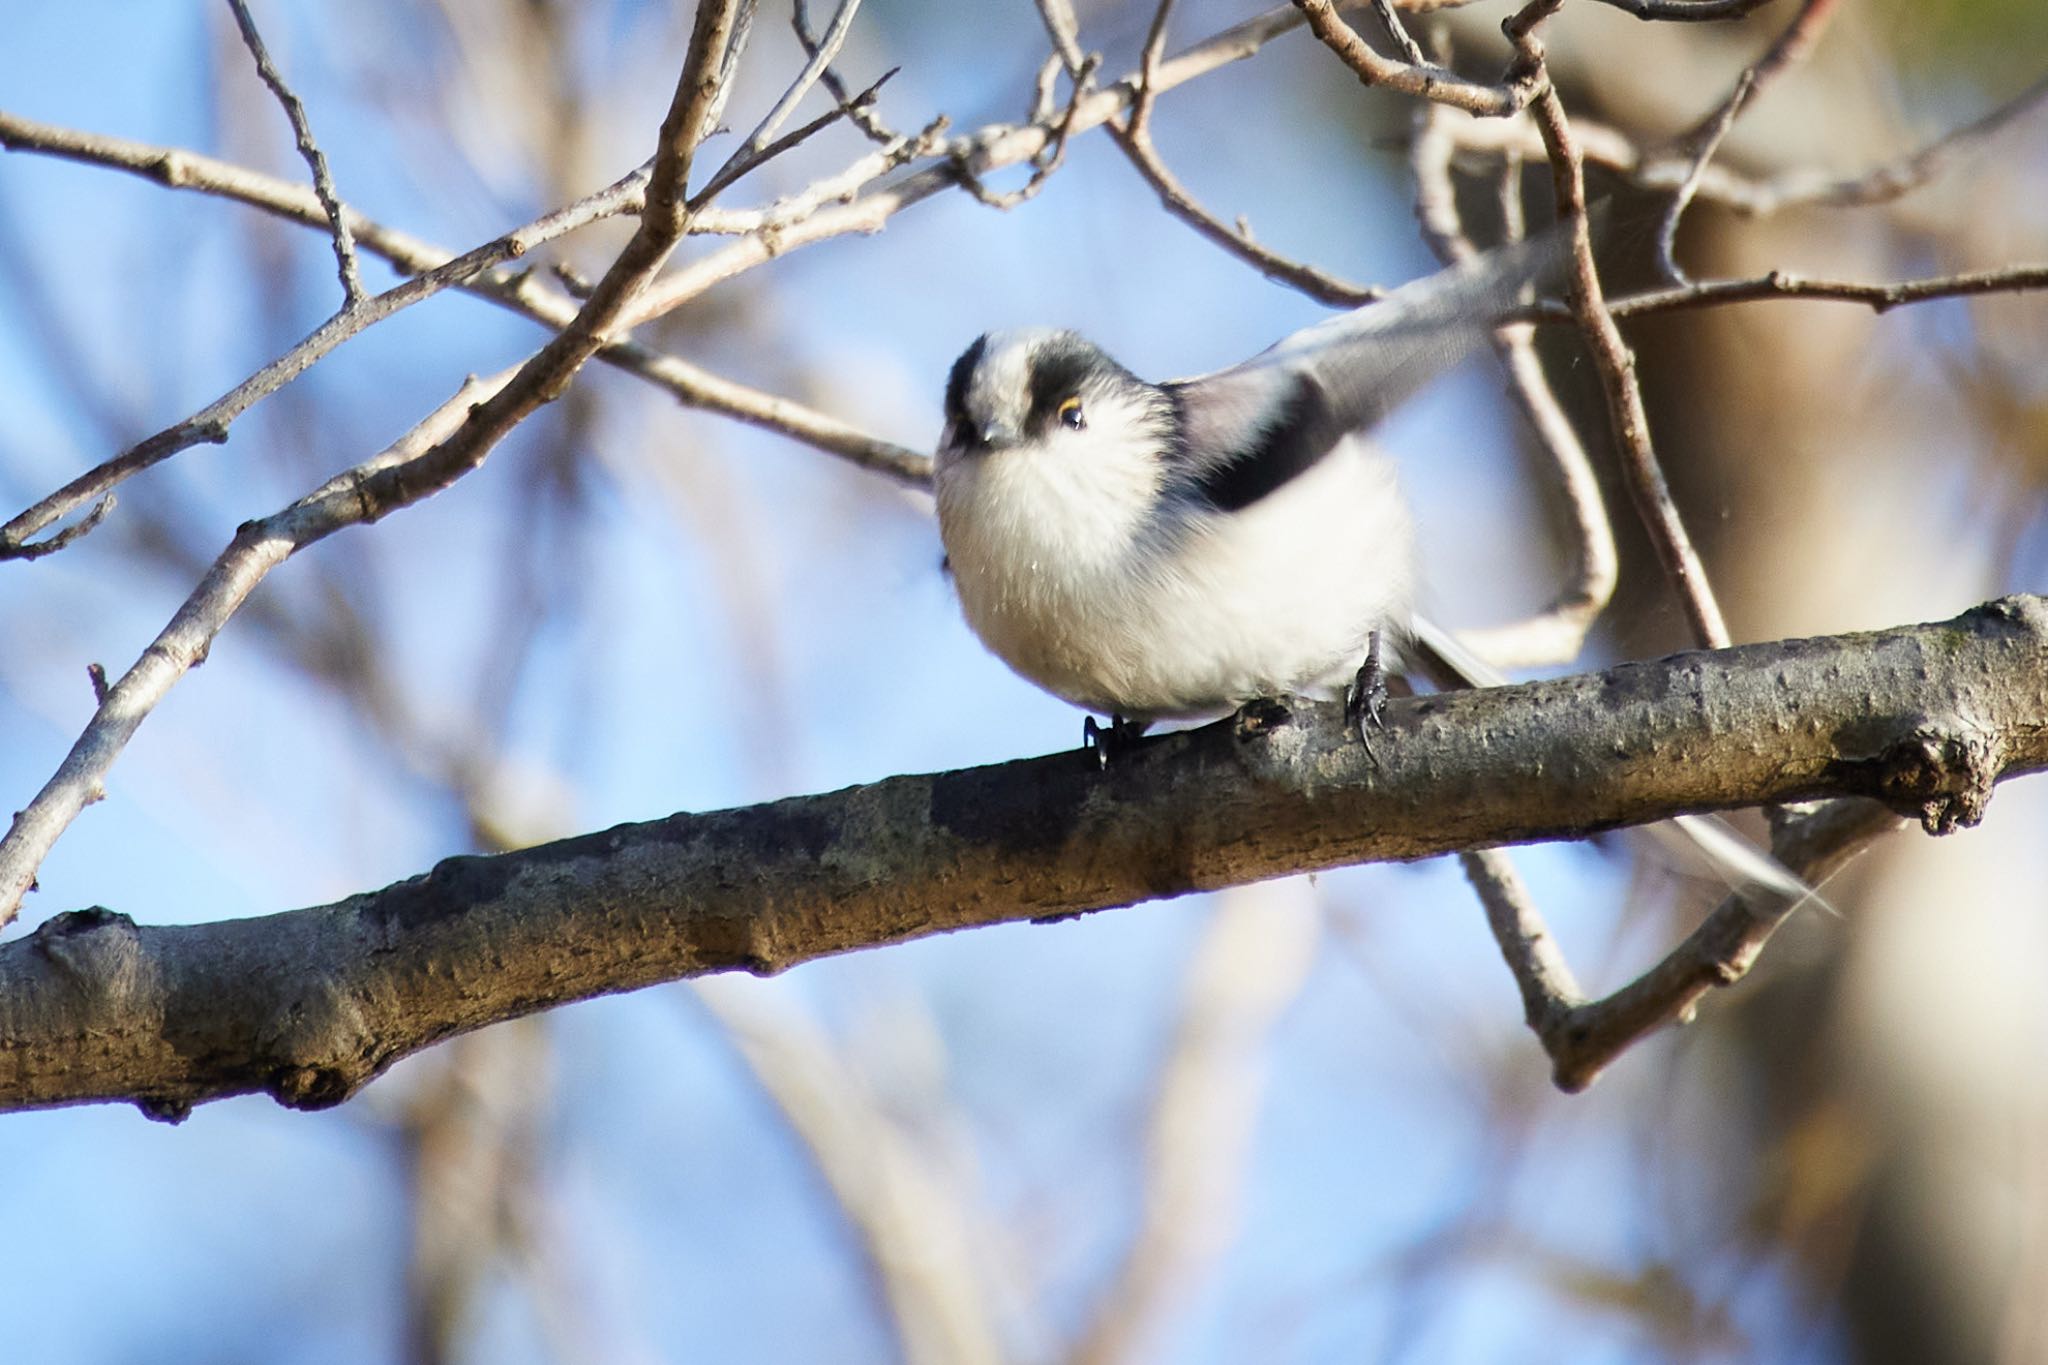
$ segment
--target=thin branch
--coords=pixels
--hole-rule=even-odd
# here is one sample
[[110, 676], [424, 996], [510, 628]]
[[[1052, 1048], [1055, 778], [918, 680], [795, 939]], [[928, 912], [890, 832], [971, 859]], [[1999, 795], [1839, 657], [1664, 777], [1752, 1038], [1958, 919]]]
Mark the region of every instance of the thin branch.
[[[0, 559], [34, 560], [62, 550], [98, 527], [117, 504], [116, 496], [108, 491], [94, 503], [85, 516], [40, 541], [32, 542], [16, 542], [10, 539], [7, 531], [0, 528]], [[87, 493], [68, 503], [59, 516], [73, 509], [92, 494]]]
[[1370, 4], [1382, 26], [1403, 60], [1411, 66], [1421, 68], [1430, 65], [1423, 52], [1409, 33], [1391, 0], [1370, 0]]
[[80, 475], [0, 527], [0, 559], [37, 557], [69, 543], [97, 523], [103, 510], [41, 543], [27, 538], [135, 475], [196, 444], [225, 442], [232, 423], [262, 399], [279, 390], [353, 336], [448, 287], [466, 285], [485, 271], [592, 222], [635, 206], [644, 190], [646, 172], [637, 172], [522, 229], [440, 263], [376, 296], [334, 316], [294, 346], [194, 414], [142, 440]]
[[599, 358], [664, 388], [684, 404], [730, 417], [805, 443], [906, 486], [922, 488], [930, 484], [931, 462], [929, 455], [873, 436], [851, 425], [782, 396], [766, 393], [704, 370], [680, 358], [628, 340], [607, 346]]
[[259, 75], [284, 110], [292, 128], [298, 151], [310, 168], [314, 189], [328, 220], [339, 276], [344, 288], [344, 310], [352, 310], [363, 302], [365, 295], [357, 257], [340, 197], [335, 187], [325, 157], [313, 135], [305, 108], [272, 62], [245, 0], [227, 0], [245, 45], [254, 60]]
[[1055, 53], [1070, 77], [1077, 76], [1086, 60], [1086, 56], [1079, 42], [1078, 22], [1070, 0], [1035, 0], [1035, 7], [1047, 32]]
[[[1093, 87], [1073, 103], [1071, 122], [992, 125], [940, 147], [942, 162], [867, 193], [847, 204], [824, 208], [800, 220], [740, 238], [727, 247], [671, 272], [628, 311], [627, 324], [637, 326], [687, 303], [711, 287], [776, 256], [826, 239], [878, 231], [895, 215], [949, 188], [968, 187], [994, 170], [1038, 161], [1065, 126], [1069, 138], [1099, 126], [1125, 110], [1135, 99], [1138, 80], [1136, 73], [1113, 85]], [[1150, 86], [1160, 93], [1249, 57], [1302, 22], [1301, 14], [1283, 5], [1228, 28], [1161, 63]]]
[[1688, 282], [1675, 260], [1675, 240], [1680, 219], [1696, 193], [1709, 164], [1734, 122], [1765, 89], [1804, 59], [1816, 45], [1837, 8], [1840, 0], [1803, 0], [1797, 13], [1760, 57], [1745, 68], [1721, 104], [1675, 142], [1677, 147], [1691, 153], [1691, 164], [1666, 209], [1657, 234], [1657, 261], [1665, 279], [1677, 285]]
[[818, 81], [842, 48], [850, 32], [852, 22], [859, 8], [860, 0], [842, 0], [822, 39], [808, 55], [806, 63], [784, 94], [747, 139], [743, 150], [759, 152], [794, 111], [795, 107]]
[[1011, 191], [994, 191], [987, 187], [976, 164], [971, 146], [963, 146], [956, 152], [954, 167], [961, 183], [980, 203], [1007, 212], [1036, 196], [1049, 178], [1064, 162], [1067, 146], [1076, 129], [1083, 101], [1092, 91], [1092, 78], [1100, 60], [1098, 54], [1088, 54], [1082, 57], [1073, 76], [1070, 98], [1060, 118], [1052, 127], [1050, 139], [1032, 159], [1033, 169], [1025, 184]]
[[1113, 118], [1108, 125], [1112, 137], [1157, 194], [1165, 207], [1204, 236], [1259, 270], [1263, 275], [1286, 284], [1323, 303], [1340, 307], [1355, 307], [1382, 297], [1385, 291], [1375, 287], [1357, 285], [1267, 249], [1255, 241], [1241, 218], [1233, 228], [1206, 211], [1165, 165], [1150, 137], [1150, 115], [1156, 93], [1152, 83], [1157, 76], [1172, 0], [1161, 0], [1149, 30], [1130, 113], [1121, 127]]
[[[1854, 303], [1882, 313], [1898, 307], [1940, 299], [2048, 290], [2048, 263], [2025, 264], [1897, 282], [1844, 281], [1809, 277], [1786, 271], [1772, 271], [1760, 276], [1695, 282], [1685, 286], [1645, 292], [1614, 300], [1609, 311], [1618, 320], [1695, 308], [1763, 301], [1796, 299]], [[1568, 314], [1554, 305], [1536, 305], [1527, 315], [1545, 321], [1564, 321]]]
[[1773, 189], [1774, 182], [1765, 182], [1762, 205], [1750, 211], [1766, 213], [1790, 204], [1806, 202], [1836, 207], [1865, 205], [1893, 200], [1928, 182], [1953, 153], [1985, 139], [2048, 101], [2048, 76], [1978, 118], [1939, 137], [1914, 152], [1853, 177], [1810, 177], [1810, 184], [1795, 180]]
[[1551, 1038], [1568, 1015], [1584, 1003], [1584, 997], [1556, 941], [1505, 850], [1487, 849], [1459, 854], [1461, 866], [1484, 907], [1491, 930], [1522, 995], [1526, 1023], [1543, 1039]]
[[[1679, 516], [1653, 449], [1632, 356], [1607, 308], [1592, 258], [1581, 157], [1559, 97], [1544, 78], [1532, 109], [1548, 153], [1560, 215], [1568, 225], [1572, 243], [1572, 268], [1568, 277], [1570, 303], [1601, 377], [1625, 480], [1640, 517], [1687, 614], [1696, 641], [1713, 648], [1727, 644], [1728, 632], [1703, 567]], [[1544, 68], [1543, 49], [1532, 24], [1510, 22], [1511, 35], [1523, 60], [1539, 74]], [[1539, 16], [1539, 5], [1532, 4], [1519, 18]]]
[[[412, 437], [367, 464], [342, 475], [274, 517], [245, 525], [165, 631], [113, 688], [59, 768], [0, 840], [0, 927], [14, 919], [44, 857], [78, 813], [101, 794], [104, 775], [150, 709], [191, 665], [203, 657], [212, 639], [264, 574], [297, 550], [347, 526], [375, 520], [439, 492], [481, 465], [493, 447], [532, 412], [559, 397], [579, 369], [601, 347], [631, 299], [653, 279], [687, 229], [685, 186], [707, 113], [723, 98], [717, 72], [729, 69], [736, 11], [744, 0], [705, 0], [698, 10], [679, 82], [660, 132], [639, 225], [574, 319], [485, 398], [473, 404], [451, 404], [430, 420], [434, 440], [422, 450]], [[453, 408], [461, 408], [459, 424], [447, 430]]]
[[752, 171], [794, 148], [855, 110], [871, 104], [879, 91], [898, 71], [893, 67], [850, 101], [820, 115], [788, 134], [758, 148], [749, 147], [729, 160], [691, 199], [692, 210], [700, 211], [711, 203], [725, 188]]
[[[900, 137], [876, 116], [872, 108], [852, 106], [847, 87], [828, 62], [820, 71], [820, 81], [853, 123], [872, 141], [884, 145], [896, 142]], [[820, 43], [811, 26], [806, 0], [794, 0], [791, 18], [792, 28], [808, 59], [816, 57], [820, 50]]]
[[[1145, 44], [1142, 49], [1135, 93], [1124, 127], [1133, 138], [1148, 138], [1150, 116], [1157, 97], [1156, 81], [1163, 56], [1174, 0], [1159, 0], [1148, 28]], [[1117, 124], [1112, 120], [1109, 126], [1114, 130]]]
[[[1799, 206], [1858, 207], [1893, 201], [1929, 182], [1955, 154], [1978, 144], [2048, 101], [2047, 77], [1976, 119], [1894, 159], [1850, 175], [1802, 168], [1759, 178], [1716, 164], [1704, 168], [1696, 196], [1748, 216], [1766, 216]], [[1691, 157], [1646, 149], [1618, 129], [1581, 117], [1572, 126], [1587, 159], [1647, 189], [1677, 189], [1690, 171]], [[1461, 150], [1483, 153], [1514, 151], [1526, 157], [1543, 154], [1540, 132], [1526, 120], [1457, 120], [1451, 132]]]
[[1711, 161], [1746, 104], [1754, 85], [1754, 70], [1744, 70], [1730, 94], [1695, 139], [1696, 150], [1686, 173], [1660, 216], [1655, 239], [1655, 260], [1662, 279], [1675, 285], [1683, 285], [1690, 282], [1675, 258], [1676, 238], [1681, 219], [1692, 201]]
[[1773, 0], [1599, 0], [1639, 19], [1661, 21], [1694, 22], [1709, 22], [1739, 19]]
[[[715, 71], [708, 72], [703, 78], [704, 99], [696, 106], [697, 121], [693, 127], [679, 129], [680, 134], [696, 146], [720, 131], [719, 123], [734, 86], [739, 62], [748, 44], [759, 0], [738, 0], [738, 8], [727, 16], [721, 3], [719, 16], [727, 29], [717, 40], [722, 46]], [[715, 0], [705, 0], [698, 5], [697, 21], [704, 21], [703, 6]]]
[[[832, 793], [612, 829], [515, 853], [449, 859], [425, 876], [315, 909], [201, 925], [143, 926], [104, 908], [59, 915], [0, 949], [0, 1109], [126, 1098], [167, 1119], [222, 1095], [263, 1092], [302, 1109], [337, 1104], [398, 1058], [458, 1033], [576, 999], [724, 969], [774, 973], [818, 957], [972, 926], [1058, 916], [1373, 859], [1405, 859], [1581, 833], [1692, 812], [1837, 795], [1871, 796], [1937, 832], [1982, 819], [1997, 781], [2048, 767], [2048, 599], [2015, 596], [1929, 626], [1684, 655], [1538, 683], [1394, 700], [1370, 755], [1348, 730], [1340, 706], [1306, 703], [1141, 742], [1106, 776], [1073, 752], [946, 774], [897, 777]], [[1756, 931], [1710, 920], [1688, 962], [1624, 990], [1600, 1031], [1573, 1044], [1587, 1057], [1732, 975]], [[1781, 855], [1811, 878], [1821, 872], [1780, 840]]]
[[1738, 114], [1787, 73], [1805, 61], [1817, 45], [1839, 8], [1840, 0], [1801, 0], [1799, 10], [1758, 58], [1746, 67], [1722, 103], [1674, 141], [1680, 148], [1696, 148], [1723, 119], [1725, 110], [1732, 106]]
[[[1495, 350], [1509, 379], [1509, 391], [1544, 450], [1571, 525], [1568, 579], [1545, 610], [1530, 618], [1495, 628], [1460, 632], [1461, 641], [1497, 667], [1508, 668], [1571, 662], [1580, 654], [1586, 635], [1610, 601], [1618, 580], [1618, 557], [1612, 524], [1599, 483], [1580, 438], [1544, 372], [1535, 348], [1533, 325], [1519, 321], [1501, 326], [1494, 334]], [[1440, 105], [1420, 104], [1410, 161], [1417, 185], [1417, 215], [1427, 241], [1447, 266], [1477, 254], [1461, 222], [1450, 167], [1453, 145], [1443, 130], [1456, 114]], [[1511, 241], [1522, 237], [1519, 160], [1503, 160], [1498, 196]]]
[[814, 121], [799, 135], [770, 146], [772, 140], [798, 104], [819, 81], [844, 44], [861, 0], [842, 0], [821, 42], [809, 50], [806, 62], [782, 96], [696, 198], [698, 208], [715, 197], [715, 187], [726, 186], [815, 131], [836, 120], [839, 114], [871, 99], [880, 85], [888, 79], [886, 75], [856, 101], [840, 100], [833, 116]]
[[[1352, 70], [1365, 85], [1446, 104], [1480, 116], [1503, 117], [1524, 109], [1536, 92], [1525, 68], [1514, 69], [1500, 85], [1483, 85], [1468, 80], [1454, 72], [1427, 62], [1399, 62], [1379, 54], [1338, 14], [1334, 0], [1294, 0], [1318, 39]], [[1394, 31], [1403, 33], [1396, 21]]]
[[[1601, 1000], [1579, 1003], [1551, 1017], [1546, 1027], [1532, 1022], [1552, 1060], [1554, 1083], [1567, 1092], [1583, 1091], [1628, 1048], [1665, 1025], [1687, 1021], [1705, 995], [1742, 979], [1788, 914], [1764, 911], [1740, 896], [1730, 896], [1674, 950], [1643, 975]], [[1906, 825], [1896, 813], [1874, 800], [1841, 799], [1822, 803], [1814, 812], [1780, 825], [1772, 855], [1811, 885], [1819, 885], [1874, 840]]]

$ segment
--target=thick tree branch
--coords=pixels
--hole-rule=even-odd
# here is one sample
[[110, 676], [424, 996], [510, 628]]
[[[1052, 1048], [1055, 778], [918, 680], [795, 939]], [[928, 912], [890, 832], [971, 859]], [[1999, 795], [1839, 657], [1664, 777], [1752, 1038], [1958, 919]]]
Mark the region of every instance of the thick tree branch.
[[[1061, 916], [1332, 866], [1563, 837], [1695, 811], [1841, 795], [1871, 796], [1939, 831], [1980, 819], [1996, 780], [2048, 768], [2048, 599], [2014, 596], [1932, 626], [1682, 655], [1562, 680], [1396, 701], [1370, 758], [1328, 705], [1257, 706], [1231, 721], [1142, 743], [1104, 776], [1072, 753], [883, 782], [824, 795], [623, 827], [501, 856], [450, 858], [423, 877], [323, 907], [197, 926], [144, 926], [102, 908], [61, 915], [0, 949], [0, 1105], [13, 1109], [123, 1098], [170, 1119], [211, 1098], [261, 1091], [301, 1109], [337, 1104], [398, 1058], [451, 1035], [581, 998], [727, 969], [775, 972], [821, 956], [990, 923]], [[1630, 1006], [1639, 1020], [1665, 1018], [1649, 978]], [[1703, 990], [1726, 976], [1675, 982]]]

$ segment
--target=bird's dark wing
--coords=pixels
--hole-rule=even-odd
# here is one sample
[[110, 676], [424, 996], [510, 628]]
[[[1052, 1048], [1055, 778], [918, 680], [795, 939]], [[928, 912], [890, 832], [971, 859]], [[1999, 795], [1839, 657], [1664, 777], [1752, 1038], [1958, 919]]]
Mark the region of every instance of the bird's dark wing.
[[1473, 259], [1402, 287], [1380, 300], [1298, 331], [1245, 362], [1211, 374], [1162, 386], [1179, 410], [1188, 491], [1224, 511], [1246, 507], [1312, 466], [1352, 431], [1368, 428], [1488, 339], [1501, 316], [1557, 274], [1566, 257], [1566, 239], [1555, 231]]

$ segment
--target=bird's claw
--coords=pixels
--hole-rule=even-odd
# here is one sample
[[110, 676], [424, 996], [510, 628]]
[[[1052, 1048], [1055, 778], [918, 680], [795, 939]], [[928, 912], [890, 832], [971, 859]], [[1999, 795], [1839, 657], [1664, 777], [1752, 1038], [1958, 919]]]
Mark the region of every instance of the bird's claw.
[[1383, 663], [1381, 633], [1375, 629], [1371, 634], [1366, 655], [1345, 695], [1345, 709], [1347, 722], [1367, 749], [1368, 755], [1372, 754], [1371, 730], [1385, 728], [1383, 714], [1389, 694], [1386, 670]]
[[1112, 761], [1128, 751], [1148, 727], [1149, 722], [1128, 720], [1118, 714], [1113, 713], [1107, 726], [1099, 724], [1092, 715], [1084, 719], [1084, 753], [1093, 751], [1098, 769], [1106, 770]]

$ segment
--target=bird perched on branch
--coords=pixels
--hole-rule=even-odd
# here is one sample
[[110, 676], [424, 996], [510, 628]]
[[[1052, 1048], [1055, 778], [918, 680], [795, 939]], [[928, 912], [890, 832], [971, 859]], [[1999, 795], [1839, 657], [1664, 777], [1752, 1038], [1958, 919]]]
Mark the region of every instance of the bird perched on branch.
[[[1364, 434], [1408, 397], [1487, 340], [1501, 317], [1560, 271], [1568, 245], [1557, 230], [1460, 264], [1291, 335], [1243, 362], [1204, 376], [1156, 383], [1139, 378], [1074, 331], [1035, 329], [990, 332], [975, 340], [951, 367], [935, 472], [940, 530], [965, 617], [982, 642], [1020, 674], [1056, 696], [1111, 719], [1107, 728], [1088, 717], [1084, 735], [1104, 762], [1156, 720], [1207, 717], [1260, 698], [1342, 691], [1362, 740], [1379, 718], [1387, 660], [1413, 659], [1419, 642], [1471, 687], [1501, 681], [1414, 613], [1414, 522], [1391, 463]], [[1681, 829], [1732, 881], [1804, 898], [1805, 884], [1718, 823], [1695, 819]]]
[[1481, 257], [1298, 332], [1242, 363], [1198, 378], [1147, 383], [1074, 332], [1034, 329], [986, 333], [952, 367], [936, 471], [940, 528], [967, 621], [989, 648], [1024, 677], [1078, 706], [1111, 716], [1112, 743], [1134, 736], [1153, 720], [1207, 716], [1257, 698], [1330, 691], [1346, 685], [1360, 723], [1376, 717], [1382, 642], [1399, 654], [1412, 629], [1413, 519], [1390, 462], [1364, 433], [1414, 392], [1486, 340], [1497, 320], [1562, 260], [1563, 240], [1553, 234]]

